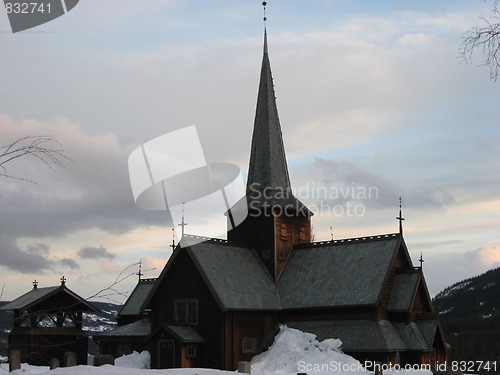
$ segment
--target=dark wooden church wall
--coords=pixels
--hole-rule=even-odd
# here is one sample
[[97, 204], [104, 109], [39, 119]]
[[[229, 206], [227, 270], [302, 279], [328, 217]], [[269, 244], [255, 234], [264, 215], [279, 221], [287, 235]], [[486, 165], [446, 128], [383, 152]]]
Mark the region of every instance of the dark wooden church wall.
[[[189, 256], [186, 249], [180, 249], [181, 253], [177, 257], [172, 265], [169, 273], [165, 279], [163, 280], [155, 297], [151, 302], [152, 316], [152, 329], [153, 331], [164, 323], [169, 324], [182, 324], [174, 321], [174, 301], [177, 299], [196, 299], [198, 302], [198, 323], [189, 325], [197, 332], [206, 339], [209, 344], [205, 345], [202, 355], [203, 357], [204, 366], [218, 368], [222, 365], [222, 357], [223, 315], [221, 309], [215, 300]], [[157, 348], [154, 344], [152, 348]]]
[[[225, 344], [224, 359], [224, 366], [226, 370], [237, 370], [239, 361], [249, 361], [256, 355], [260, 353], [265, 349], [267, 345], [271, 344], [274, 336], [274, 332], [277, 324], [274, 312], [256, 312], [234, 311], [230, 311], [225, 314], [225, 331], [224, 338]], [[255, 350], [243, 350], [242, 346], [244, 337], [246, 341], [252, 338], [255, 342]]]

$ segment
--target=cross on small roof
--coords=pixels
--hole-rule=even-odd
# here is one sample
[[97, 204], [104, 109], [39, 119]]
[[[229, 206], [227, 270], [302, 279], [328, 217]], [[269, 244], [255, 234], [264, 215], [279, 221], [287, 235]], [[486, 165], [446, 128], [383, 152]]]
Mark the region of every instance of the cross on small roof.
[[175, 248], [175, 230], [176, 229], [172, 228], [172, 244], [170, 246], [172, 249], [173, 251]]
[[398, 220], [399, 220], [399, 233], [402, 234], [403, 234], [403, 230], [402, 221], [405, 220], [402, 215], [402, 199], [400, 196], [399, 201], [399, 216], [395, 218]]
[[66, 276], [62, 276], [60, 280], [61, 281], [61, 285], [65, 285], [65, 284], [67, 280], [65, 277]]
[[180, 224], [177, 225], [182, 227], [182, 236], [184, 236], [184, 230], [185, 226], [186, 226], [189, 224], [184, 221], [184, 208], [185, 202], [183, 202], [182, 205], [182, 220]]
[[33, 282], [33, 289], [37, 289], [38, 285], [38, 281], [35, 279]]
[[139, 278], [139, 282], [141, 281], [141, 277], [145, 274], [142, 273], [142, 259], [140, 259], [139, 264], [139, 269], [137, 274]]

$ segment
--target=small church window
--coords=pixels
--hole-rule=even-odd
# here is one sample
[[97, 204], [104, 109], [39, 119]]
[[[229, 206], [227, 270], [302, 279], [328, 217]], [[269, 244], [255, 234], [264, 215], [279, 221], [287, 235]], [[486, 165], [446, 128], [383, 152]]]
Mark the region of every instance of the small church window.
[[191, 345], [187, 345], [186, 351], [186, 355], [188, 358], [197, 357], [198, 355], [198, 347], [197, 345], [189, 344]]
[[282, 240], [286, 241], [288, 237], [288, 232], [286, 224], [281, 224], [280, 234], [281, 236], [281, 240]]
[[180, 323], [193, 324], [198, 324], [198, 301], [195, 299], [183, 299], [181, 300], [174, 300], [174, 313], [175, 321]]
[[242, 340], [242, 353], [256, 353], [257, 351], [257, 341], [256, 337], [243, 337]]
[[299, 229], [299, 237], [300, 241], [306, 242], [304, 241], [306, 241], [306, 231], [304, 226], [301, 226]]

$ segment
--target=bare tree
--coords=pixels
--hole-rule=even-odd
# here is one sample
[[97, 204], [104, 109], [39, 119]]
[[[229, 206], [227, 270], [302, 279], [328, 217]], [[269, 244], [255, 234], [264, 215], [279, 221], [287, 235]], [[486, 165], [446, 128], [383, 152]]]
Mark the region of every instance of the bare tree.
[[496, 81], [499, 75], [500, 61], [500, 11], [498, 7], [499, 0], [494, 0], [492, 4], [491, 13], [489, 17], [481, 16], [480, 18], [483, 22], [482, 26], [476, 26], [464, 35], [462, 46], [459, 51], [459, 55], [463, 61], [470, 63], [474, 52], [478, 50], [483, 53], [484, 59], [483, 65], [489, 66], [490, 70], [490, 79]]
[[63, 166], [62, 160], [72, 160], [64, 155], [64, 150], [59, 142], [51, 136], [27, 136], [18, 139], [8, 145], [0, 147], [0, 177], [6, 177], [35, 183], [34, 181], [10, 174], [6, 165], [14, 160], [28, 156], [32, 156], [38, 159], [51, 169], [54, 170], [56, 166]]

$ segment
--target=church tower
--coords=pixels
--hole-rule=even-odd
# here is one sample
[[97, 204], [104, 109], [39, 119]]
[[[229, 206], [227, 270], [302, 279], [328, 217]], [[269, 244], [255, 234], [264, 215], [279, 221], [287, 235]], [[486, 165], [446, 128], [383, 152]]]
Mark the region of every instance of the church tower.
[[[275, 281], [277, 280], [294, 245], [311, 242], [311, 232], [310, 217], [314, 214], [292, 194], [276, 101], [267, 45], [267, 30], [264, 34], [264, 47], [252, 141], [248, 178], [246, 190], [246, 202], [248, 210], [248, 216], [240, 225], [228, 232], [228, 240], [232, 242], [238, 242], [254, 248]], [[240, 204], [245, 204], [243, 199], [231, 211]]]

